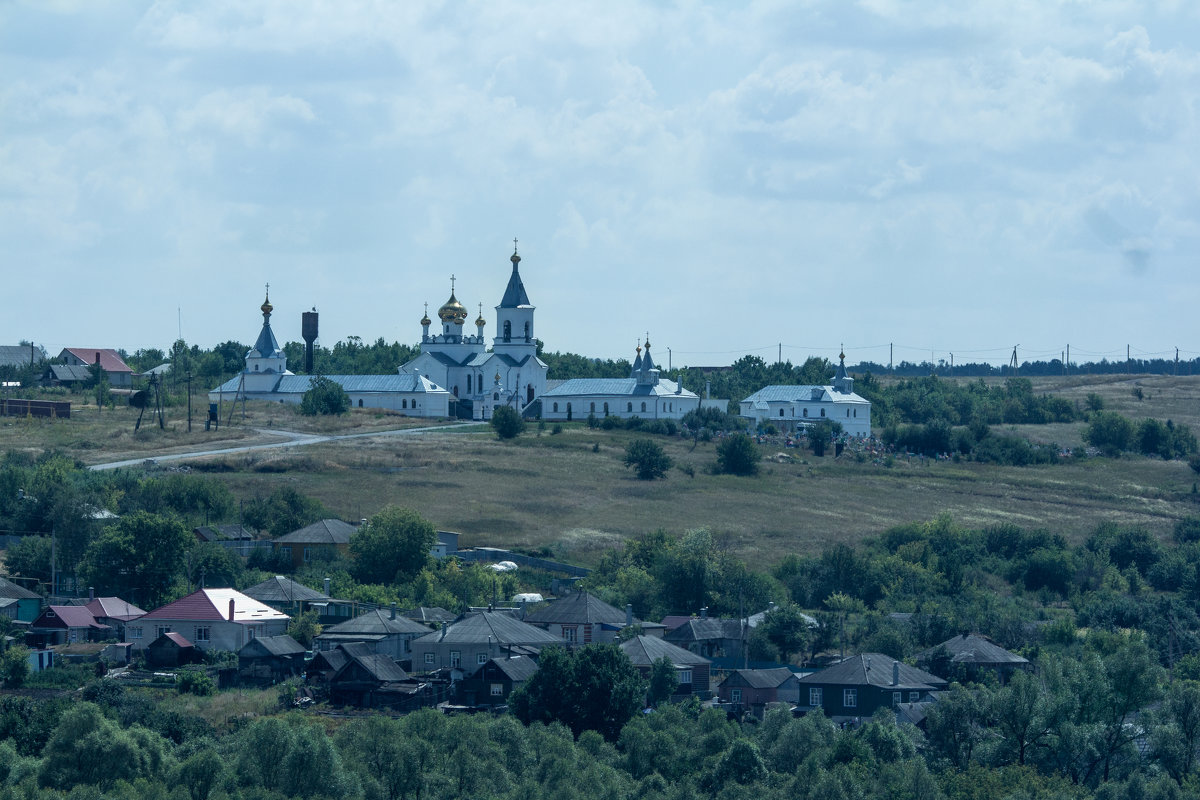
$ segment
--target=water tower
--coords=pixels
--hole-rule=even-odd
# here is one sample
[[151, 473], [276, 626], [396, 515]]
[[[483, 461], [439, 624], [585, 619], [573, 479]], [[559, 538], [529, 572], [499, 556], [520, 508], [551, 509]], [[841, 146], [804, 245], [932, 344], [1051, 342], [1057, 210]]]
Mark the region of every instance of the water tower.
[[314, 363], [314, 343], [318, 336], [318, 314], [314, 306], [311, 311], [302, 313], [302, 337], [305, 343], [305, 374], [312, 374]]

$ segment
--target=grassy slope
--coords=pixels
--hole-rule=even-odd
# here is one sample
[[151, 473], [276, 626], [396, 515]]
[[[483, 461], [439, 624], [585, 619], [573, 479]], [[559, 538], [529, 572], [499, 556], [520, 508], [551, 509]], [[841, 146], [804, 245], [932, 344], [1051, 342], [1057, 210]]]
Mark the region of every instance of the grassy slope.
[[[764, 461], [763, 475], [753, 480], [707, 474], [715, 458], [715, 446], [659, 438], [677, 464], [695, 467], [694, 478], [674, 469], [666, 481], [638, 482], [620, 462], [633, 433], [590, 431], [578, 424], [556, 436], [531, 430], [514, 443], [500, 443], [484, 430], [330, 444], [225, 458], [234, 471], [220, 474], [240, 497], [265, 495], [284, 482], [319, 498], [336, 514], [349, 519], [367, 517], [389, 502], [412, 506], [444, 529], [462, 531], [465, 544], [549, 548], [558, 556], [586, 563], [625, 538], [658, 528], [678, 532], [703, 525], [729, 537], [730, 546], [758, 567], [773, 563], [789, 552], [813, 553], [832, 541], [852, 542], [898, 523], [925, 520], [945, 511], [969, 526], [1008, 521], [1027, 527], [1046, 527], [1079, 540], [1103, 520], [1141, 524], [1164, 535], [1178, 518], [1200, 511], [1190, 491], [1196, 477], [1185, 464], [1140, 458], [1102, 459], [1046, 467], [1015, 468], [899, 460], [893, 468], [802, 454], [809, 464]], [[89, 462], [216, 444], [215, 438], [244, 443], [263, 438], [247, 426], [330, 432], [353, 432], [424, 424], [420, 421], [358, 410], [340, 420], [312, 420], [280, 406], [250, 403], [247, 423], [223, 427], [220, 433], [204, 433], [200, 423], [191, 436], [177, 419], [165, 434], [155, 429], [132, 436], [132, 410], [122, 408], [95, 421], [95, 407], [66, 422], [0, 421], [0, 448], [63, 448]], [[1108, 407], [1136, 417], [1151, 416], [1183, 422], [1200, 432], [1200, 378], [1073, 376], [1062, 380], [1038, 379], [1035, 388], [1081, 399], [1093, 390], [1103, 396]], [[1078, 446], [1081, 425], [1021, 426], [1022, 435]], [[1131, 390], [1140, 383], [1146, 400], [1135, 401]]]

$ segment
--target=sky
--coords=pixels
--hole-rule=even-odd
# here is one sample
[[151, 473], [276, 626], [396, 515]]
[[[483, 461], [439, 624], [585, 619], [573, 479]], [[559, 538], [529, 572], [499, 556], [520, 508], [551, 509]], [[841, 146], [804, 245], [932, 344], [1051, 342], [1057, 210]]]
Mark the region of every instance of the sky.
[[725, 365], [748, 353], [798, 363], [811, 356], [877, 361], [902, 360], [1008, 361], [1058, 358], [1069, 343], [1073, 361], [1199, 354], [1196, 310], [1200, 305], [1200, 4], [1189, 0], [807, 0], [748, 2], [437, 2], [365, 0], [207, 0], [203, 3], [18, 0], [0, 6], [0, 343], [36, 340], [55, 354], [64, 346], [167, 349], [178, 338], [207, 347], [230, 339], [253, 344], [267, 282], [279, 340], [300, 340], [300, 312], [317, 307], [324, 346], [352, 336], [416, 344], [425, 302], [433, 313], [451, 294], [492, 323], [508, 278], [515, 237], [538, 336], [549, 350], [625, 359], [648, 334], [660, 363]]

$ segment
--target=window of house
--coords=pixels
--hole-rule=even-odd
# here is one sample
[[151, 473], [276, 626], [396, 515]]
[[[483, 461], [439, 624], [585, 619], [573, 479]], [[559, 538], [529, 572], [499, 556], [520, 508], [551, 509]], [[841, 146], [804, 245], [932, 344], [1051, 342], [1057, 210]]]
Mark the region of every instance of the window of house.
[[692, 670], [688, 669], [678, 670], [678, 680], [679, 684], [691, 684], [693, 680]]
[[197, 644], [202, 643], [207, 643], [211, 641], [211, 626], [197, 626], [195, 629], [195, 641]]
[[641, 411], [644, 412], [646, 411], [646, 404], [647, 403], [643, 402], [641, 404]]
[[853, 417], [856, 418], [857, 416], [857, 409], [853, 409]]
[[902, 701], [903, 693], [898, 691], [892, 693], [892, 701], [894, 706], [898, 706]]
[[802, 414], [803, 417], [808, 417], [808, 409], [804, 407]]
[[848, 418], [850, 417], [850, 409], [847, 409], [846, 412], [847, 419]]
[[503, 697], [503, 684], [497, 683], [492, 683], [490, 686], [490, 692], [491, 696], [496, 697]]
[[468, 373], [467, 380], [467, 391], [469, 395], [472, 391], [472, 382], [473, 376]]
[[809, 693], [809, 705], [813, 707], [820, 707], [823, 703], [823, 688], [810, 688]]
[[482, 665], [486, 664], [489, 660], [487, 652], [482, 652], [477, 654], [477, 664]]
[[363, 407], [363, 399], [360, 398], [358, 401], [358, 405], [359, 407]]
[[730, 690], [730, 699], [732, 703], [740, 703], [742, 696], [742, 692], [740, 688], [735, 688]]
[[310, 561], [311, 553], [311, 547], [303, 547], [303, 561], [306, 562]]
[[141, 639], [143, 634], [141, 626], [131, 626], [127, 628], [127, 638], [132, 639]]
[[155, 636], [156, 638], [172, 630], [169, 625], [157, 625], [155, 628]]
[[288, 559], [292, 558], [291, 557], [292, 551], [291, 546], [287, 545], [282, 545], [280, 549], [281, 554]]
[[553, 412], [558, 412], [558, 404], [554, 402], [552, 408]]
[[428, 652], [424, 654], [424, 663], [427, 665], [433, 665], [435, 662], [435, 658], [433, 652]]
[[590, 404], [590, 413], [594, 413], [596, 409], [595, 404], [596, 403], [592, 402]]
[[820, 415], [821, 417], [825, 417], [826, 416], [825, 409], [822, 408], [820, 411]]
[[402, 399], [402, 407], [403, 409], [407, 409], [407, 399]]
[[781, 408], [779, 410], [779, 416], [781, 417], [785, 416], [784, 410], [785, 409]]
[[845, 708], [857, 708], [857, 689], [845, 689], [844, 692], [843, 704]]
[[632, 412], [633, 410], [633, 406], [632, 402], [628, 402], [630, 403], [627, 403], [627, 412]]
[[568, 414], [570, 414], [572, 410], [572, 405], [569, 401], [566, 405], [566, 410]]
[[505, 321], [503, 328], [503, 340], [508, 343], [511, 339], [511, 321]]
[[564, 641], [571, 643], [576, 642], [576, 629], [573, 627], [563, 627], [562, 633]]
[[605, 416], [609, 416], [609, 405], [606, 401], [603, 405], [603, 412]]
[[914, 703], [919, 702], [920, 696], [919, 691], [913, 691], [909, 693], [909, 702]]
[[450, 665], [452, 668], [456, 668], [460, 665], [461, 659], [461, 653], [458, 651], [451, 651], [450, 656]]

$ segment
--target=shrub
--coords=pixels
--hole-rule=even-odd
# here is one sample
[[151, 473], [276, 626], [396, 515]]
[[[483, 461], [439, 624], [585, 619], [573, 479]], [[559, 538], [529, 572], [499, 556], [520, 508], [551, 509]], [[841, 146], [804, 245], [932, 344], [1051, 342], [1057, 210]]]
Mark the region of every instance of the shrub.
[[756, 444], [748, 435], [739, 433], [732, 435], [721, 441], [717, 448], [717, 472], [745, 476], [757, 475], [761, 455]]
[[1099, 449], [1107, 455], [1114, 456], [1129, 448], [1134, 436], [1134, 427], [1130, 420], [1115, 412], [1100, 411], [1093, 414], [1087, 428], [1083, 431], [1083, 439], [1090, 445]]
[[563, 433], [563, 426], [559, 423], [555, 423], [552, 427], [551, 431], [551, 435], [557, 435]]
[[[525, 430], [525, 423], [516, 410], [508, 406], [499, 406], [494, 411], [490, 424], [500, 439], [513, 439]], [[556, 424], [555, 428], [560, 429]]]
[[189, 693], [199, 696], [208, 696], [216, 693], [216, 685], [212, 678], [202, 670], [194, 669], [184, 669], [178, 673], [176, 686], [178, 693], [183, 694]]
[[624, 459], [625, 466], [635, 466], [637, 477], [642, 480], [650, 480], [665, 477], [666, 472], [672, 467], [672, 461], [664, 452], [661, 446], [649, 439], [637, 439], [627, 446]]
[[318, 376], [312, 382], [309, 389], [303, 396], [300, 409], [301, 413], [307, 415], [339, 415], [348, 411], [350, 407], [350, 398], [341, 385], [323, 376]]

